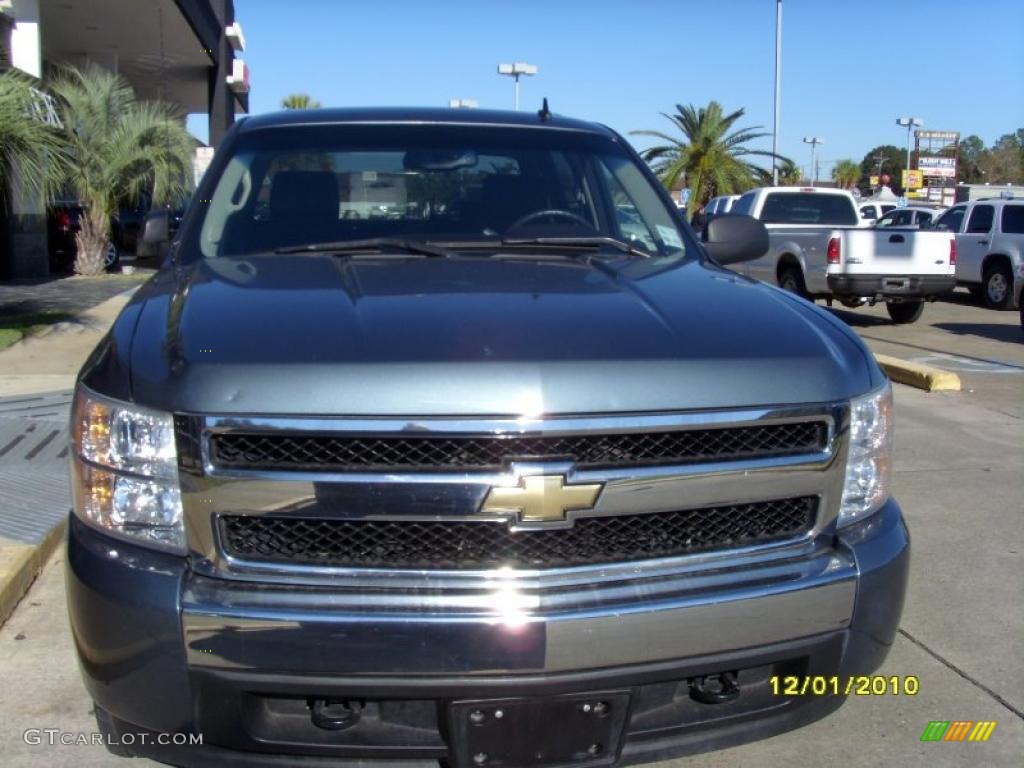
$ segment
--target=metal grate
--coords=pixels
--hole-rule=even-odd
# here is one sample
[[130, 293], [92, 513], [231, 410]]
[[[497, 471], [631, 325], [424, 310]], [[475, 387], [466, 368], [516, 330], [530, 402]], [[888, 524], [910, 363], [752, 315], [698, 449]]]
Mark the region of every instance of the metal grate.
[[559, 460], [573, 461], [579, 468], [598, 468], [693, 463], [800, 454], [824, 450], [828, 426], [819, 420], [794, 423], [655, 432], [550, 436], [385, 436], [277, 434], [232, 432], [214, 435], [211, 440], [211, 457], [214, 465], [223, 468], [329, 471], [366, 471], [497, 470], [510, 460], [554, 461]]
[[577, 519], [572, 529], [511, 531], [506, 523], [478, 521], [452, 522], [318, 519], [265, 516], [228, 515], [219, 517], [221, 545], [228, 555], [248, 560], [343, 567], [466, 569], [502, 567], [547, 568], [659, 558], [711, 549], [747, 546], [796, 536], [812, 528], [817, 510], [817, 496], [679, 511]]

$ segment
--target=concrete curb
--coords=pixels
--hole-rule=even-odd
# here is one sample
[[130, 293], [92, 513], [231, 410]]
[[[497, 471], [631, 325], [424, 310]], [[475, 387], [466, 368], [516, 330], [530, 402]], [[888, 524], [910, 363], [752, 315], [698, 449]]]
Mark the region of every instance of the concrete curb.
[[66, 527], [66, 519], [51, 530], [39, 544], [6, 543], [6, 539], [0, 546], [0, 627], [5, 623], [40, 572], [50, 556], [63, 540]]
[[876, 354], [874, 358], [892, 380], [927, 391], [961, 391], [961, 382], [959, 376], [955, 373], [931, 366], [915, 363], [886, 355]]

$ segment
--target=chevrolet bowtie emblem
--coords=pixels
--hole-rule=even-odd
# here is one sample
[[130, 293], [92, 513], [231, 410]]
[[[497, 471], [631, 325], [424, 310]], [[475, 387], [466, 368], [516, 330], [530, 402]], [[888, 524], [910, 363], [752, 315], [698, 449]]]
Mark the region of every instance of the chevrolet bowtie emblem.
[[524, 523], [548, 523], [565, 521], [567, 511], [592, 509], [602, 489], [602, 484], [565, 485], [565, 475], [530, 475], [521, 477], [518, 485], [511, 487], [492, 487], [481, 508], [481, 513], [501, 513], [518, 512], [518, 521]]

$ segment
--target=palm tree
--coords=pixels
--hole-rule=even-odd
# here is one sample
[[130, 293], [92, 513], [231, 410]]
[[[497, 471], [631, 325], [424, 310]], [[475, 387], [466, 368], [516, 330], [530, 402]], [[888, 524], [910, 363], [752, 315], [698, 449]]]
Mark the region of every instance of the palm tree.
[[4, 198], [15, 173], [22, 192], [36, 198], [51, 199], [59, 187], [66, 158], [62, 135], [57, 129], [42, 120], [34, 118], [37, 101], [28, 78], [13, 70], [0, 72], [0, 199]]
[[837, 161], [831, 172], [832, 178], [841, 189], [849, 189], [853, 187], [860, 178], [861, 174], [860, 164], [851, 159], [846, 159]]
[[281, 107], [285, 109], [317, 109], [321, 107], [321, 103], [313, 100], [309, 94], [303, 93], [292, 93], [281, 100]]
[[778, 182], [780, 186], [796, 186], [800, 184], [802, 179], [802, 173], [793, 160], [786, 158], [785, 157], [779, 167]]
[[682, 133], [681, 137], [673, 136], [657, 131], [633, 131], [634, 135], [652, 136], [668, 143], [644, 150], [642, 157], [651, 164], [664, 185], [671, 189], [685, 176], [691, 190], [689, 206], [691, 211], [715, 195], [736, 194], [756, 185], [764, 169], [748, 161], [753, 156], [777, 158], [771, 151], [749, 149], [744, 144], [771, 134], [759, 131], [760, 126], [733, 130], [733, 126], [744, 113], [743, 108], [725, 115], [719, 102], [711, 101], [708, 106], [699, 108], [677, 104], [675, 115], [662, 114]]
[[77, 274], [98, 275], [104, 270], [104, 252], [109, 242], [111, 218], [122, 201], [136, 199], [143, 190], [151, 190], [154, 206], [177, 202], [187, 190], [192, 168], [195, 141], [186, 130], [180, 117], [169, 105], [158, 102], [139, 102], [124, 79], [93, 64], [83, 69], [68, 68], [59, 73], [51, 88], [62, 104], [62, 116], [70, 159], [66, 172], [66, 182], [85, 208], [76, 237], [77, 254], [74, 269]]

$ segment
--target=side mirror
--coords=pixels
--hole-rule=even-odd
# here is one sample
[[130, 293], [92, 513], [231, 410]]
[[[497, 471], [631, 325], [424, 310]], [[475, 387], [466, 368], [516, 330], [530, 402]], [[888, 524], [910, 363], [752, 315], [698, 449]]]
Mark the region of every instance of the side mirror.
[[760, 257], [766, 253], [770, 246], [767, 229], [761, 222], [749, 216], [740, 214], [721, 214], [708, 221], [705, 230], [705, 246], [718, 264], [725, 265], [752, 260]]
[[169, 225], [169, 212], [161, 212], [149, 215], [146, 220], [143, 236], [143, 242], [149, 245], [157, 246], [169, 242], [170, 238]]

